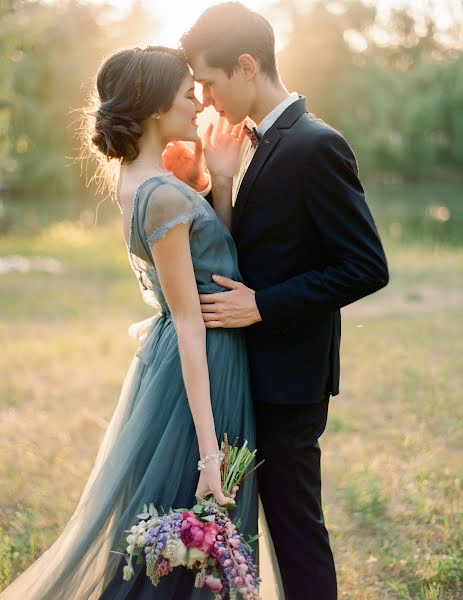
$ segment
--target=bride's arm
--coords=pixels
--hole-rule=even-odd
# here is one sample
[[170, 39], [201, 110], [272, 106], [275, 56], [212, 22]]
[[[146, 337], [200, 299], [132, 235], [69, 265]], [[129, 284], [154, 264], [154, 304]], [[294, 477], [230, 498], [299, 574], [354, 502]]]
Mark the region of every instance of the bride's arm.
[[[177, 336], [183, 379], [197, 435], [200, 457], [218, 453], [219, 449], [211, 404], [209, 377], [206, 350], [206, 330], [202, 317], [199, 299], [191, 255], [189, 236], [190, 223], [178, 225], [169, 231], [167, 235], [159, 239], [151, 244], [151, 252], [165, 298], [170, 309]], [[201, 473], [201, 480], [198, 486], [204, 494], [213, 493], [220, 505], [230, 502], [222, 493], [220, 481], [220, 471], [216, 463], [209, 461], [206, 467]]]

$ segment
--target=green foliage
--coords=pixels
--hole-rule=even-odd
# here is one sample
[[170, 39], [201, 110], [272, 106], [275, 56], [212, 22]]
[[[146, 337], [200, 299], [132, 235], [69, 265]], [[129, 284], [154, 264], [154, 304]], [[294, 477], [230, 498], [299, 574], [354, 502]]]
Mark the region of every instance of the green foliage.
[[460, 170], [463, 164], [463, 55], [456, 45], [445, 45], [440, 42], [433, 22], [428, 19], [420, 29], [418, 18], [405, 10], [397, 11], [382, 32], [390, 41], [386, 46], [377, 42], [378, 26], [375, 8], [356, 1], [336, 3], [337, 10], [332, 12], [333, 3], [316, 2], [308, 9], [297, 9], [293, 0], [287, 0], [281, 3], [291, 21], [292, 31], [288, 44], [279, 57], [280, 70], [290, 89], [296, 89], [307, 96], [309, 109], [345, 135], [355, 150], [362, 170], [379, 174], [396, 174], [409, 180]]
[[363, 524], [376, 528], [380, 528], [380, 522], [386, 511], [387, 503], [387, 498], [383, 490], [382, 482], [376, 477], [366, 470], [351, 478], [346, 486], [344, 493], [348, 512], [353, 515], [357, 516]]
[[14, 578], [15, 573], [21, 569], [25, 569], [36, 556], [36, 515], [32, 510], [28, 510], [23, 513], [16, 512], [13, 522], [12, 529], [12, 535], [6, 535], [0, 527], [0, 588], [6, 587]]
[[411, 184], [405, 184], [392, 183], [373, 186], [367, 185], [367, 198], [372, 211], [383, 234], [403, 243], [426, 243], [432, 245], [461, 245], [462, 241], [463, 213], [463, 208], [461, 200], [461, 184], [442, 182], [423, 182]]
[[82, 192], [85, 182], [75, 161], [79, 153], [79, 143], [76, 137], [80, 116], [79, 109], [85, 106], [98, 66], [105, 56], [120, 47], [139, 44], [156, 30], [156, 23], [143, 12], [140, 2], [135, 2], [131, 13], [120, 22], [114, 20], [107, 7], [67, 0], [51, 5], [39, 2], [14, 3], [3, 19], [0, 32], [8, 34], [0, 46], [0, 70], [7, 76], [0, 88], [3, 97], [0, 103], [0, 130], [7, 133], [1, 149], [9, 159], [3, 170], [15, 195], [38, 195], [43, 191], [55, 198], [77, 191]]
[[[461, 44], [462, 24], [457, 22], [446, 34], [446, 42], [429, 16], [397, 9], [386, 23], [378, 19], [376, 8], [359, 0], [302, 3], [295, 0], [282, 0], [268, 15], [277, 29], [281, 26], [280, 16], [289, 26], [287, 44], [279, 56], [279, 69], [289, 89], [299, 91], [307, 96], [309, 109], [345, 135], [356, 153], [362, 173], [388, 178], [411, 180], [459, 176], [463, 163], [463, 56]], [[76, 159], [79, 153], [78, 142], [75, 136], [79, 121], [78, 109], [84, 105], [99, 65], [105, 56], [123, 46], [141, 46], [155, 37], [159, 24], [145, 9], [141, 0], [135, 0], [129, 14], [117, 20], [109, 6], [72, 0], [59, 0], [55, 2], [11, 0], [0, 5], [0, 197], [6, 181], [13, 197], [48, 195], [66, 203], [71, 195], [88, 196]], [[379, 42], [378, 30], [385, 41]]]

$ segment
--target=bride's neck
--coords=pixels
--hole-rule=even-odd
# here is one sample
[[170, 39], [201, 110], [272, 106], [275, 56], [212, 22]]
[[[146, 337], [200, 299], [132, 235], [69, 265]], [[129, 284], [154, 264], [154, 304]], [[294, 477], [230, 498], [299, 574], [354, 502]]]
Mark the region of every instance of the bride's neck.
[[164, 150], [164, 146], [158, 133], [152, 129], [146, 130], [138, 141], [139, 153], [137, 157], [134, 161], [150, 163], [152, 166], [156, 166], [162, 169], [162, 154]]

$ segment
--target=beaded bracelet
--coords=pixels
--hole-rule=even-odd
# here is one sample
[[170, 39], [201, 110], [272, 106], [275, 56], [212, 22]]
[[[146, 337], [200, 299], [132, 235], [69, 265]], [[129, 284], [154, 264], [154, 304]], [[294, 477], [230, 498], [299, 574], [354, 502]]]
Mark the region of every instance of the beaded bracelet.
[[204, 458], [199, 460], [197, 469], [200, 471], [204, 469], [206, 465], [210, 460], [214, 460], [214, 462], [218, 463], [222, 463], [223, 460], [225, 455], [221, 450], [219, 453], [205, 456]]

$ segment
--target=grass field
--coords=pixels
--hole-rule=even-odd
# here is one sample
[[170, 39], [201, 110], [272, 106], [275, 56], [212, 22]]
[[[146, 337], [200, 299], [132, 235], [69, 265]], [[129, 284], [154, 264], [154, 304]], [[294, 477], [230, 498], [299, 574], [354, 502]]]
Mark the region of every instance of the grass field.
[[[463, 597], [463, 418], [461, 357], [463, 352], [463, 246], [457, 242], [461, 224], [461, 190], [444, 187], [433, 193], [397, 189], [390, 205], [383, 189], [371, 198], [384, 236], [391, 270], [391, 284], [379, 293], [343, 310], [342, 370], [341, 395], [332, 400], [327, 431], [322, 438], [325, 513], [338, 567], [340, 598], [351, 600], [456, 600]], [[141, 302], [135, 278], [129, 271], [118, 224], [114, 220], [117, 210], [106, 205], [100, 227], [88, 227], [88, 214], [72, 219], [53, 221], [46, 208], [36, 213], [23, 207], [13, 210], [18, 225], [0, 239], [0, 255], [51, 256], [61, 261], [64, 270], [57, 274], [37, 272], [0, 274], [0, 341], [1, 347], [0, 414], [0, 590], [51, 544], [75, 506], [114, 406], [136, 344], [126, 333], [130, 323], [150, 316], [150, 309]], [[450, 218], [429, 224], [426, 220], [432, 204], [450, 206]], [[410, 211], [401, 214], [408, 199]]]

